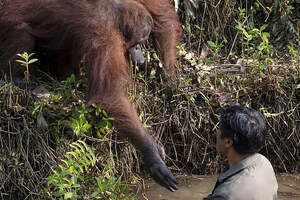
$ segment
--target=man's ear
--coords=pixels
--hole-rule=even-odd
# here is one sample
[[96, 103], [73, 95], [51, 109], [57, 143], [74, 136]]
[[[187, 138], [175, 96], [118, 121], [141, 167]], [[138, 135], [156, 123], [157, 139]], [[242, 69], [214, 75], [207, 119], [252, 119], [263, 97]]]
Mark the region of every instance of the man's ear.
[[233, 144], [233, 140], [228, 138], [225, 138], [225, 145], [227, 148], [232, 146]]

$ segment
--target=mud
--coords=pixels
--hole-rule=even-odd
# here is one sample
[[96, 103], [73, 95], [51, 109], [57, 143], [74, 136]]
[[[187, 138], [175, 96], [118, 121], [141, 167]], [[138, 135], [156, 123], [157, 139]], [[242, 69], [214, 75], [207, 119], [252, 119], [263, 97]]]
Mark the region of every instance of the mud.
[[[212, 190], [216, 181], [216, 176], [203, 176], [193, 175], [191, 176], [176, 176], [180, 183], [179, 186], [179, 190], [175, 192], [171, 192], [165, 189], [157, 184], [151, 180], [145, 181], [146, 188], [142, 191], [137, 191], [137, 194], [135, 195], [135, 199], [140, 200], [200, 200], [208, 195]], [[278, 194], [280, 200], [300, 200], [300, 174], [296, 175], [285, 174], [277, 175], [277, 180], [279, 185]]]

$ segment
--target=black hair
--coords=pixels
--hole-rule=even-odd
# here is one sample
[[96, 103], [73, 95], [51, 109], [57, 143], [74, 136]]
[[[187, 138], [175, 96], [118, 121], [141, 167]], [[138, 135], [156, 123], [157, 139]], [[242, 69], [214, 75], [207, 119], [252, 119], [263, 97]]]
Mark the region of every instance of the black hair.
[[221, 113], [220, 122], [220, 129], [222, 138], [228, 138], [232, 139], [234, 148], [238, 153], [243, 155], [246, 154], [250, 154], [258, 152], [262, 148], [264, 144], [265, 137], [266, 131], [265, 119], [261, 113], [251, 108], [246, 107], [241, 105], [229, 105], [231, 106], [226, 106], [220, 109], [220, 115]]

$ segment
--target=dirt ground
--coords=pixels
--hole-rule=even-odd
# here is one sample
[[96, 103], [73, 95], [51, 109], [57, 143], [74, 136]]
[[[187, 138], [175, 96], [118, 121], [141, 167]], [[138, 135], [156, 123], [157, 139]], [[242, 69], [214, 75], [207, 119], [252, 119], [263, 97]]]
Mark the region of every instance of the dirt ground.
[[[208, 195], [212, 190], [216, 181], [216, 176], [203, 176], [193, 175], [191, 176], [179, 176], [175, 177], [180, 181], [179, 185], [180, 189], [175, 192], [171, 192], [164, 188], [160, 186], [151, 180], [145, 181], [146, 187], [144, 191], [138, 191], [135, 197], [138, 200], [200, 200]], [[300, 174], [296, 175], [285, 174], [277, 175], [277, 179], [279, 186], [278, 194], [280, 200], [300, 200]]]

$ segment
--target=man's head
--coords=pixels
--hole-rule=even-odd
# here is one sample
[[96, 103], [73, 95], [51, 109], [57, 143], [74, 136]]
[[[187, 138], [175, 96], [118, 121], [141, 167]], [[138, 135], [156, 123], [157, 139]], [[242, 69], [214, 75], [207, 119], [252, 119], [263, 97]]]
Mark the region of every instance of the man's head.
[[261, 113], [253, 109], [249, 108], [239, 105], [233, 105], [231, 106], [226, 106], [220, 109], [221, 116], [220, 119], [220, 129], [217, 134], [217, 143], [216, 147], [218, 152], [222, 154], [226, 154], [226, 149], [232, 146], [236, 152], [242, 155], [250, 154], [258, 152], [262, 147], [264, 143], [266, 126], [265, 128], [265, 120]]

